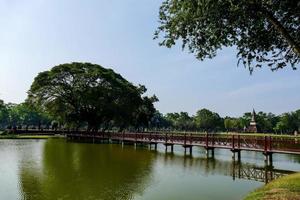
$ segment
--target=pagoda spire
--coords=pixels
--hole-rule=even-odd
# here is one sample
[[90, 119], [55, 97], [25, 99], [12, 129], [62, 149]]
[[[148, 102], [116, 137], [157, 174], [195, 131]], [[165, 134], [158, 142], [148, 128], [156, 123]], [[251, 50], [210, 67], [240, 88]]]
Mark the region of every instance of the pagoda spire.
[[256, 134], [257, 130], [256, 115], [254, 108], [253, 109], [251, 117], [250, 126], [249, 124], [248, 131], [251, 132], [255, 132]]
[[256, 113], [253, 107], [252, 115], [251, 118], [252, 116], [251, 121], [253, 122], [257, 121], [255, 120], [256, 118]]

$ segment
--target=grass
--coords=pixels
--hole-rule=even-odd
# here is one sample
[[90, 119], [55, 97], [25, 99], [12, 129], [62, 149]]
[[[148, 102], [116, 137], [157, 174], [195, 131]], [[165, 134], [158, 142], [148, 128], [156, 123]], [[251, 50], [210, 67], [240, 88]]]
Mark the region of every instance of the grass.
[[7, 135], [0, 135], [0, 139], [46, 139], [59, 137], [60, 136], [46, 135], [16, 135], [11, 134]]
[[[300, 139], [300, 135], [297, 136], [284, 134], [264, 133], [251, 133], [233, 132], [217, 132], [214, 134], [217, 134], [219, 136], [236, 135], [251, 136], [255, 136], [259, 137], [270, 136], [280, 138], [296, 138]], [[193, 132], [175, 131], [157, 131], [163, 134], [167, 133], [170, 134], [185, 134], [190, 135], [188, 134], [203, 135], [207, 134], [204, 132]]]
[[293, 200], [300, 199], [300, 173], [295, 173], [297, 174], [288, 175], [273, 181], [262, 187], [248, 194], [244, 200]]

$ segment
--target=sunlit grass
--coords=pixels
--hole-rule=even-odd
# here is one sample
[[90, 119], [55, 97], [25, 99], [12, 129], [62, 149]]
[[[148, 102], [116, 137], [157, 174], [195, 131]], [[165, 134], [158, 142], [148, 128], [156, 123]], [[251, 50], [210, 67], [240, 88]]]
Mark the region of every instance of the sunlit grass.
[[47, 135], [16, 135], [10, 134], [8, 135], [0, 135], [0, 139], [44, 139], [55, 138], [59, 136]]
[[246, 196], [245, 200], [293, 200], [300, 199], [300, 173], [296, 173], [296, 174], [289, 175], [273, 181], [266, 185], [252, 192], [247, 196]]

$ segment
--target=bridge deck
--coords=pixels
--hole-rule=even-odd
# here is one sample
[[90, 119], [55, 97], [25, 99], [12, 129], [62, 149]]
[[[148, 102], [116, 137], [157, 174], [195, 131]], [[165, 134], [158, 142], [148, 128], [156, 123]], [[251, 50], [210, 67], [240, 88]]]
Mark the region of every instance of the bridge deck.
[[55, 130], [13, 130], [14, 133], [19, 134], [63, 134], [67, 136], [67, 138], [82, 139], [114, 140], [118, 141], [135, 142], [150, 144], [159, 143], [169, 145], [181, 145], [185, 147], [200, 146], [209, 149], [219, 148], [222, 149], [228, 149], [235, 152], [240, 151], [253, 151], [267, 153], [295, 154], [300, 156], [300, 138], [288, 137], [282, 137], [247, 135], [239, 134], [235, 135], [219, 134], [184, 134], [162, 133], [149, 132], [143, 133], [138, 133], [114, 132], [116, 133], [108, 132], [95, 132], [77, 131]]
[[277, 138], [269, 136], [229, 135], [217, 135], [209, 134], [203, 135], [190, 134], [180, 135], [170, 134], [148, 133], [102, 133], [92, 134], [76, 133], [67, 134], [67, 138], [82, 139], [87, 138], [102, 139], [108, 139], [116, 141], [122, 141], [135, 143], [136, 142], [148, 144], [159, 144], [157, 143], [168, 145], [180, 145], [186, 147], [198, 146], [211, 149], [214, 148], [227, 149], [235, 151], [253, 151], [266, 153], [270, 153], [293, 154], [300, 155], [300, 140], [293, 138]]

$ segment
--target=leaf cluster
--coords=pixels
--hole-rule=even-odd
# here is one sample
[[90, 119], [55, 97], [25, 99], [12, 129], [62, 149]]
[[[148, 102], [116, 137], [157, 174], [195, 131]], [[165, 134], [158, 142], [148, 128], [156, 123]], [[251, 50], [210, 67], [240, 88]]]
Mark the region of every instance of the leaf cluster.
[[183, 49], [187, 48], [189, 52], [195, 54], [197, 58], [201, 60], [216, 57], [217, 51], [225, 47], [235, 46], [237, 49], [238, 65], [241, 64], [247, 68], [252, 72], [255, 67], [267, 66], [274, 70], [290, 65], [294, 70], [300, 59], [300, 5], [299, 1], [289, 0], [165, 0], [160, 7], [159, 16], [159, 22], [160, 24], [155, 33], [155, 39], [161, 38], [160, 45], [170, 47], [174, 46], [178, 40], [181, 41]]

